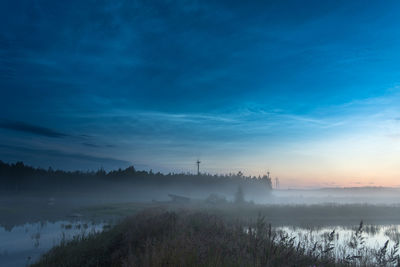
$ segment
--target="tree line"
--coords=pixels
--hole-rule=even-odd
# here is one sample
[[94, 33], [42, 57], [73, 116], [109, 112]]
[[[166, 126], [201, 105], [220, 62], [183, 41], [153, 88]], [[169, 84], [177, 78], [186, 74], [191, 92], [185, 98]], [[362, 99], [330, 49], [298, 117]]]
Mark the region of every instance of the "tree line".
[[184, 173], [169, 173], [165, 174], [158, 172], [140, 170], [136, 170], [134, 166], [130, 166], [124, 169], [106, 171], [101, 168], [96, 171], [73, 171], [55, 170], [50, 167], [47, 169], [34, 167], [26, 165], [22, 162], [10, 163], [6, 163], [0, 160], [0, 190], [11, 191], [20, 191], [38, 189], [48, 189], [64, 187], [77, 187], [82, 188], [113, 183], [130, 183], [134, 185], [151, 185], [160, 186], [173, 184], [199, 186], [223, 186], [228, 184], [245, 186], [247, 185], [258, 186], [262, 186], [268, 191], [272, 189], [271, 179], [267, 176], [245, 176], [242, 172], [226, 174], [214, 174], [202, 173], [198, 174]]

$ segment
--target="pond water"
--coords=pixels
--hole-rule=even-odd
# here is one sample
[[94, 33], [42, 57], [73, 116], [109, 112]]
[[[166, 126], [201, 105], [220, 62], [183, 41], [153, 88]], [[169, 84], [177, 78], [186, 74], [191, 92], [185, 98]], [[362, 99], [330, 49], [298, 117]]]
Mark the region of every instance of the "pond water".
[[61, 242], [65, 237], [66, 241], [78, 235], [85, 235], [100, 232], [109, 225], [105, 223], [96, 223], [81, 221], [59, 221], [55, 222], [49, 222], [29, 223], [19, 226], [15, 226], [11, 230], [0, 227], [0, 266], [17, 267], [26, 266], [38, 260], [42, 254]]
[[[335, 227], [305, 228], [283, 226], [275, 228], [279, 234], [287, 234], [290, 239], [294, 237], [296, 243], [300, 241], [308, 247], [311, 248], [315, 243], [324, 244], [328, 241], [328, 236], [334, 229], [333, 239], [331, 243], [333, 247], [333, 252], [336, 258], [343, 258], [351, 252], [350, 243], [358, 228], [358, 226], [348, 227], [339, 226]], [[383, 247], [388, 240], [388, 252], [400, 241], [400, 225], [378, 226], [368, 225], [363, 227], [360, 236], [362, 239], [363, 244], [359, 244], [369, 250], [377, 250]]]

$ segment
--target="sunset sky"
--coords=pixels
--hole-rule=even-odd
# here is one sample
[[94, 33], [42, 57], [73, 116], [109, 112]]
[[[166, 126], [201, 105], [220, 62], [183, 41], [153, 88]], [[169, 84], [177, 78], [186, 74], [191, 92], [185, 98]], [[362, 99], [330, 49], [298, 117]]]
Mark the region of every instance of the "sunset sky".
[[195, 161], [200, 158], [202, 172], [225, 173], [241, 171], [245, 174], [262, 175], [269, 170], [273, 177], [278, 176], [282, 187], [400, 186], [400, 1], [245, 1], [84, 1], [6, 0], [0, 3], [0, 160], [7, 162], [23, 161], [28, 165], [74, 170], [113, 169], [133, 165], [138, 169], [166, 172], [195, 172]]

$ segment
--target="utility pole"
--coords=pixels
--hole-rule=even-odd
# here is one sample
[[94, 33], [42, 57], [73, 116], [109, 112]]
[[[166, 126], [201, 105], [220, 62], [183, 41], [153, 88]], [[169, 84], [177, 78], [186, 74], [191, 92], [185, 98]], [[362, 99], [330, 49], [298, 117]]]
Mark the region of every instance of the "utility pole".
[[275, 189], [278, 189], [279, 187], [279, 180], [277, 176], [275, 179]]
[[201, 163], [198, 159], [196, 163], [197, 165], [197, 175], [200, 175], [200, 168], [199, 170], [200, 166], [200, 162]]

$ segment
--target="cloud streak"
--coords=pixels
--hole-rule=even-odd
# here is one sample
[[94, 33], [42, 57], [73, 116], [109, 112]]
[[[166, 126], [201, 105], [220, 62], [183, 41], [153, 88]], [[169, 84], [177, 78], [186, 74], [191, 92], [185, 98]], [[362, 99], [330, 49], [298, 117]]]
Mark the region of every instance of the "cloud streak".
[[43, 161], [45, 160], [49, 166], [69, 170], [82, 169], [80, 170], [97, 169], [101, 167], [107, 169], [113, 169], [121, 167], [126, 167], [132, 164], [128, 161], [109, 157], [92, 155], [85, 153], [74, 153], [53, 149], [45, 149], [33, 147], [29, 147], [6, 145], [0, 144], [1, 151], [0, 153], [0, 157], [9, 161], [19, 161], [22, 154], [26, 163], [43, 167]]
[[69, 136], [69, 135], [52, 129], [22, 122], [16, 121], [2, 120], [4, 121], [0, 121], [0, 128], [10, 130], [31, 134], [48, 137], [55, 138], [63, 138]]

